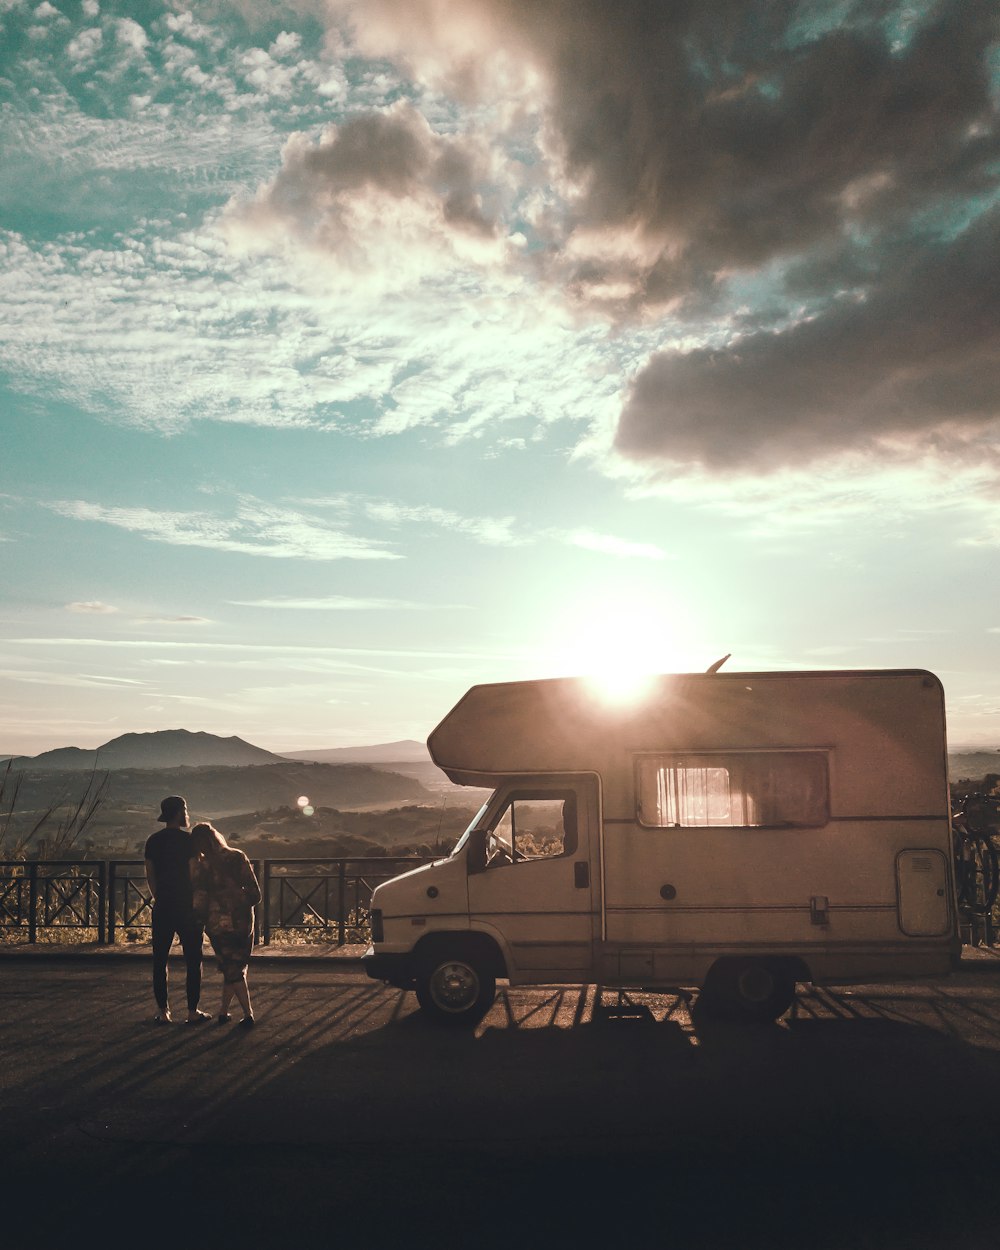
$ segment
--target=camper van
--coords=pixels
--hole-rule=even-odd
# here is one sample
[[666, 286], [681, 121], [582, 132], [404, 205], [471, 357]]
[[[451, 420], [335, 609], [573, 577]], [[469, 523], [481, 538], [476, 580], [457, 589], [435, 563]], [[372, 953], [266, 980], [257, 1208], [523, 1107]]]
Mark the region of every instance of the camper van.
[[929, 671], [895, 670], [687, 674], [655, 676], [630, 702], [606, 702], [586, 679], [555, 679], [474, 686], [427, 740], [432, 759], [453, 782], [493, 790], [450, 856], [382, 883], [372, 897], [372, 944], [364, 959], [368, 976], [416, 992], [422, 1010], [443, 1021], [474, 1022], [490, 1007], [499, 978], [512, 984], [583, 984], [650, 990], [697, 986], [706, 1011], [774, 1020], [791, 1007], [797, 982], [846, 983], [940, 975], [950, 971], [959, 955], [942, 686]]

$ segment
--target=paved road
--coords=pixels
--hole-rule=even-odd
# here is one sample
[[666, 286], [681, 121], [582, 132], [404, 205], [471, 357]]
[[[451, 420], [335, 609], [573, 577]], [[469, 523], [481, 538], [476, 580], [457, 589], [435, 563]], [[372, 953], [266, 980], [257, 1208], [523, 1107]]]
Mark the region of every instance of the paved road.
[[14, 962], [0, 959], [0, 1093], [7, 1199], [0, 1207], [0, 1239], [6, 1247], [183, 1245], [185, 1223], [197, 1227], [196, 1246], [339, 1246], [346, 1237], [365, 1246], [560, 1246], [629, 1242], [697, 1247], [804, 1247], [995, 1250], [1000, 1244], [1000, 965], [984, 965], [940, 984], [803, 992], [793, 1017], [770, 1028], [711, 1027], [681, 996], [640, 996], [636, 1016], [598, 1010], [596, 988], [505, 990], [475, 1035], [444, 1031], [423, 1021], [412, 996], [371, 984], [357, 968], [261, 964], [254, 968], [259, 1024], [252, 1032], [218, 1025], [153, 1027], [145, 964]]

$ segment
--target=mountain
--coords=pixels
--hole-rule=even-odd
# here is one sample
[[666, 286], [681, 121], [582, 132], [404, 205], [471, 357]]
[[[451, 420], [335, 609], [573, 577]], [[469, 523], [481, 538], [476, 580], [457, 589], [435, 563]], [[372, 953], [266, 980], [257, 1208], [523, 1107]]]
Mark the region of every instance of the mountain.
[[953, 753], [948, 756], [949, 775], [952, 781], [969, 780], [981, 781], [987, 774], [1000, 774], [1000, 751], [981, 750]]
[[208, 733], [179, 729], [146, 733], [129, 733], [111, 740], [95, 750], [85, 750], [74, 747], [58, 748], [33, 757], [14, 757], [13, 766], [34, 771], [79, 771], [132, 769], [168, 769], [182, 767], [237, 767], [283, 763], [286, 758], [253, 745], [235, 736], [224, 738]]
[[282, 753], [285, 758], [339, 764], [353, 763], [368, 764], [411, 763], [428, 763], [430, 757], [425, 744], [414, 740], [403, 740], [390, 743], [367, 746], [323, 749]]
[[[416, 780], [364, 765], [333, 765], [285, 760], [278, 764], [162, 769], [119, 769], [111, 771], [96, 827], [155, 828], [161, 799], [167, 794], [181, 794], [187, 801], [192, 820], [211, 819], [234, 813], [250, 813], [285, 808], [297, 811], [299, 797], [306, 797], [314, 807], [328, 807], [343, 810], [434, 801], [434, 796]], [[33, 824], [40, 813], [50, 807], [76, 803], [86, 781], [78, 771], [35, 770], [25, 769], [17, 796], [17, 816], [20, 823]]]

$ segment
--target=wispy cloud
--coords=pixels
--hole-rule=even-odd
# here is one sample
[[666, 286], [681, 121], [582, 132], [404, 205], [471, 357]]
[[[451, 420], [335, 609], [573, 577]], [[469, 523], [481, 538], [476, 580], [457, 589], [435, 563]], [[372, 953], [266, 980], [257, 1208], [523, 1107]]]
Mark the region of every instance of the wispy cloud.
[[34, 685], [75, 688], [125, 687], [140, 686], [146, 683], [120, 677], [77, 674], [64, 674], [40, 671], [9, 669], [1, 669], [0, 677], [17, 682]]
[[809, 534], [864, 523], [881, 527], [898, 525], [902, 519], [932, 516], [951, 521], [957, 545], [1000, 546], [1000, 457], [973, 439], [952, 441], [940, 446], [922, 446], [911, 440], [883, 444], [877, 457], [846, 452], [822, 466], [777, 470], [763, 479], [750, 472], [720, 477], [704, 472], [650, 473], [628, 486], [628, 493], [635, 499], [661, 497], [740, 521], [735, 535], [748, 540]]
[[131, 618], [134, 623], [172, 624], [187, 625], [212, 624], [210, 618], [193, 615], [159, 616], [152, 615], [143, 615]]
[[570, 531], [560, 537], [570, 545], [621, 558], [633, 558], [655, 560], [664, 560], [669, 558], [668, 553], [656, 544], [631, 541], [587, 530]]
[[340, 596], [328, 596], [312, 598], [278, 597], [250, 600], [229, 600], [230, 605], [271, 609], [319, 611], [427, 611], [456, 610], [468, 605], [422, 602], [383, 598], [371, 598]]
[[65, 604], [66, 610], [76, 613], [87, 614], [108, 615], [117, 613], [119, 609], [115, 606], [98, 601], [76, 601]]
[[128, 531], [152, 541], [282, 559], [291, 558], [318, 561], [347, 559], [362, 560], [392, 560], [402, 558], [397, 552], [387, 550], [385, 544], [361, 538], [325, 524], [321, 519], [269, 505], [246, 502], [239, 504], [236, 517], [213, 516], [207, 513], [173, 513], [146, 508], [110, 507], [78, 500], [53, 502], [46, 505], [62, 516], [76, 520], [105, 523]]

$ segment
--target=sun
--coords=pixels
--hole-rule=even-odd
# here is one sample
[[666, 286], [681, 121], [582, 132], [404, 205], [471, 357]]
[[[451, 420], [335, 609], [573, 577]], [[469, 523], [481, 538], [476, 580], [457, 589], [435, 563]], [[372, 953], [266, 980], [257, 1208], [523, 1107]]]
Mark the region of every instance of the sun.
[[562, 636], [556, 645], [556, 669], [563, 674], [584, 676], [603, 700], [611, 702], [630, 702], [641, 697], [656, 674], [683, 671], [687, 668], [691, 649], [681, 637], [675, 624], [661, 614], [608, 604], [589, 607], [562, 624]]

